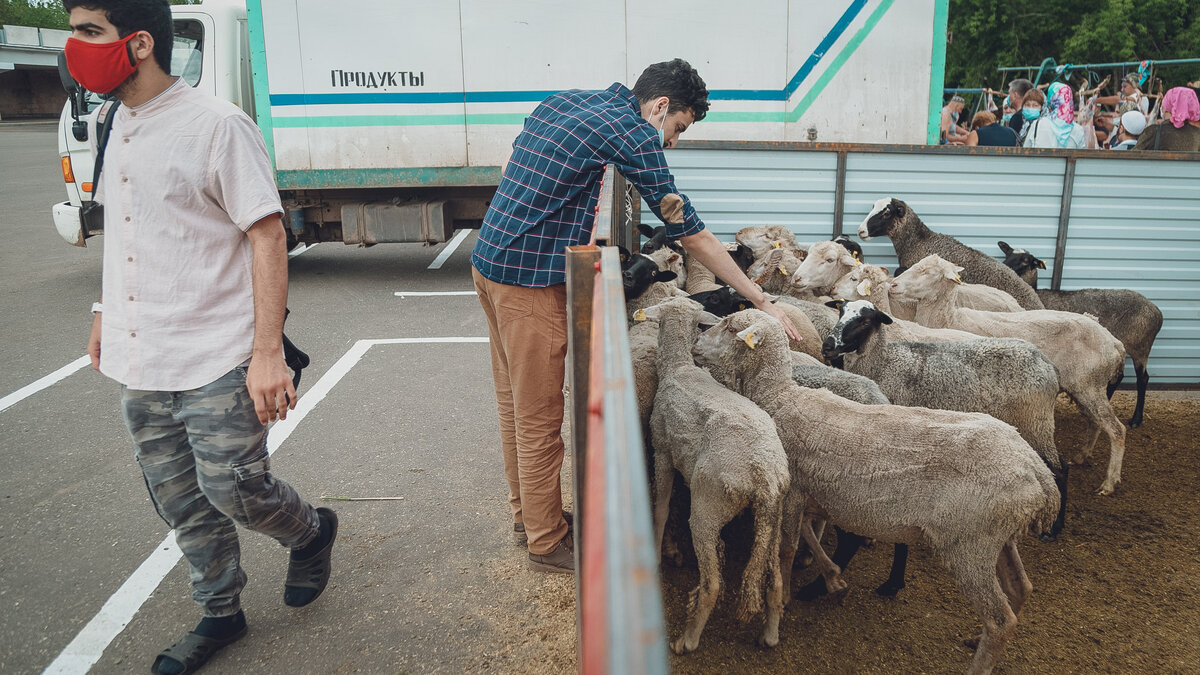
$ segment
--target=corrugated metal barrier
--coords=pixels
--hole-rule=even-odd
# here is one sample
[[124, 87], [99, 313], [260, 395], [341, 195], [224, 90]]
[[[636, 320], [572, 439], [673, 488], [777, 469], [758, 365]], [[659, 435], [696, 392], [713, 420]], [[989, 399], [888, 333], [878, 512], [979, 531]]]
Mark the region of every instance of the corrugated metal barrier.
[[[1070, 290], [1082, 288], [1129, 288], [1145, 295], [1163, 310], [1164, 324], [1150, 357], [1151, 385], [1200, 385], [1200, 153], [1083, 151], [850, 144], [790, 143], [687, 142], [667, 155], [679, 189], [688, 196], [707, 226], [723, 240], [731, 241], [736, 230], [749, 225], [768, 224], [790, 226], [802, 243], [827, 239], [838, 233], [854, 234], [876, 199], [893, 196], [907, 202], [929, 227], [1000, 259], [997, 239], [1027, 250], [1048, 263], [1041, 286]], [[897, 262], [890, 240], [880, 239], [862, 244], [867, 261], [894, 268]], [[1127, 377], [1133, 381], [1132, 366], [1127, 363]]]

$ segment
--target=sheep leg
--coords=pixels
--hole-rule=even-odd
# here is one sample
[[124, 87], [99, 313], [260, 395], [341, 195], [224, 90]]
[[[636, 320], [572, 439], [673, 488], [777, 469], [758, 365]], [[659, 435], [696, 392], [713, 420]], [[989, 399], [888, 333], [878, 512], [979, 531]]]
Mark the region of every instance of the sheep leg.
[[698, 480], [692, 491], [692, 509], [689, 522], [700, 573], [699, 585], [691, 593], [688, 606], [688, 617], [683, 635], [670, 646], [677, 655], [693, 651], [697, 648], [701, 634], [720, 593], [722, 581], [722, 557], [723, 543], [720, 539], [721, 528], [741, 510], [741, 505], [732, 503], [726, 498], [723, 487], [716, 485], [709, 486]]
[[1018, 617], [1033, 588], [1024, 570], [1017, 548], [1016, 537], [1007, 542], [1002, 550], [997, 563], [997, 574], [1014, 614]]
[[1100, 398], [1095, 391], [1086, 391], [1075, 397], [1078, 406], [1086, 418], [1107, 436], [1110, 442], [1110, 456], [1106, 478], [1098, 492], [1101, 495], [1111, 494], [1121, 479], [1120, 475], [1124, 452], [1125, 428], [1108, 401]]
[[654, 511], [653, 509], [655, 551], [661, 556], [664, 534], [669, 513], [670, 501], [673, 489], [674, 478], [673, 473], [674, 469], [666, 453], [656, 450], [654, 456]]
[[1123, 368], [1116, 376], [1114, 380], [1110, 382], [1107, 386], [1106, 398], [1110, 400], [1124, 378]]
[[956, 546], [945, 552], [942, 557], [980, 618], [983, 628], [969, 671], [970, 675], [987, 675], [991, 672], [1005, 646], [1015, 631], [1017, 618], [1001, 585], [997, 570], [1000, 563], [1001, 551], [980, 542], [971, 542], [973, 546], [964, 545]]
[[[814, 519], [812, 527], [815, 538], [818, 542], [822, 541], [827, 521], [823, 519]], [[801, 567], [807, 567], [813, 563], [814, 555], [811, 551], [807, 551], [801, 556], [800, 563]]]
[[[864, 543], [865, 538], [854, 533], [843, 530], [835, 525], [835, 529], [837, 536], [837, 544], [831, 560], [844, 571], [849, 562], [853, 558]], [[819, 576], [799, 590], [796, 597], [804, 601], [810, 601], [827, 594], [828, 590], [823, 576]]]
[[1040, 535], [1039, 539], [1044, 542], [1052, 542], [1056, 540], [1058, 535], [1063, 529], [1065, 525], [1065, 517], [1067, 502], [1067, 491], [1069, 471], [1068, 465], [1064, 464], [1057, 470], [1052, 469], [1056, 485], [1060, 493], [1060, 508], [1055, 520], [1049, 532], [1044, 532]]
[[820, 542], [816, 537], [812, 525], [813, 518], [806, 516], [801, 524], [801, 532], [814, 557], [814, 561], [825, 580], [826, 586], [832, 594], [844, 591], [848, 588], [847, 583], [840, 578], [841, 569], [830, 559], [821, 546]]
[[896, 543], [894, 547], [893, 562], [888, 580], [878, 587], [875, 591], [878, 595], [889, 597], [895, 596], [899, 590], [905, 587], [906, 564], [908, 555], [908, 545], [904, 543]]
[[783, 512], [781, 527], [781, 541], [779, 549], [779, 559], [782, 578], [784, 598], [790, 598], [790, 585], [794, 559], [797, 552], [801, 535], [801, 527], [805, 497], [799, 488], [792, 487], [784, 498]]
[[766, 504], [761, 501], [755, 504], [755, 536], [750, 557], [743, 574], [743, 580], [737, 616], [739, 620], [747, 621], [763, 609], [764, 586], [766, 594], [766, 620], [763, 632], [758, 641], [760, 646], [773, 647], [779, 643], [778, 626], [782, 610], [782, 579], [779, 567], [778, 553], [782, 512], [782, 499], [775, 499]]
[[1143, 423], [1143, 412], [1149, 376], [1144, 363], [1139, 364], [1136, 361], [1134, 365], [1137, 381], [1137, 396], [1136, 407], [1133, 416], [1128, 423], [1130, 428], [1137, 428]]

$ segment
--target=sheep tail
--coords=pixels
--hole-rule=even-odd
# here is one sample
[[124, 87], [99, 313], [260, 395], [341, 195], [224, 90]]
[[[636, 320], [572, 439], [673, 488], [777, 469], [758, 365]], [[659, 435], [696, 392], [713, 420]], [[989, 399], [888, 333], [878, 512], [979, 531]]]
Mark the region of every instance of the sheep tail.
[[[754, 537], [750, 558], [744, 571], [736, 614], [736, 618], [742, 622], [748, 622], [763, 611], [769, 561], [778, 558], [779, 531], [782, 513], [782, 499], [776, 498], [766, 503], [759, 502], [754, 505]], [[773, 552], [771, 544], [776, 544]]]
[[1031, 534], [1036, 536], [1046, 532], [1050, 532], [1058, 514], [1061, 502], [1059, 490], [1052, 474], [1040, 470], [1037, 474], [1039, 483], [1042, 489], [1041, 493], [1042, 499], [1036, 506], [1029, 527]]

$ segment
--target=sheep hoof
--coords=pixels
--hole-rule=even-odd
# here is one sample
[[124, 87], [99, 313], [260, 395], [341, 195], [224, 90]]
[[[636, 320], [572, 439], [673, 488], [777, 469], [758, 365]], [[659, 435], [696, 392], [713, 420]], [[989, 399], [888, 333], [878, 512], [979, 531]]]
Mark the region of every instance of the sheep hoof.
[[962, 645], [972, 650], [976, 650], [980, 642], [980, 637], [973, 637], [962, 640]]
[[1097, 493], [1098, 495], [1103, 496], [1108, 495], [1113, 493], [1115, 489], [1115, 485], [1111, 485], [1107, 483], [1103, 484]]
[[758, 638], [757, 642], [758, 646], [765, 648], [773, 648], [777, 646], [779, 642], [778, 634], [770, 636], [764, 634]]
[[1131, 429], [1137, 428], [1141, 426], [1143, 421], [1141, 417], [1136, 417], [1129, 420], [1128, 425]]
[[689, 647], [686, 643], [686, 637], [681, 637], [672, 643], [671, 644], [671, 648], [674, 653], [678, 655], [682, 655], [695, 650], [698, 645], [697, 643]]
[[899, 591], [905, 587], [905, 582], [900, 582], [899, 584], [895, 584], [890, 581], [885, 582], [875, 589], [875, 593], [884, 597], [893, 597], [897, 595]]
[[1057, 533], [1049, 532], [1044, 532], [1039, 535], [1040, 541], [1048, 543], [1057, 541]]

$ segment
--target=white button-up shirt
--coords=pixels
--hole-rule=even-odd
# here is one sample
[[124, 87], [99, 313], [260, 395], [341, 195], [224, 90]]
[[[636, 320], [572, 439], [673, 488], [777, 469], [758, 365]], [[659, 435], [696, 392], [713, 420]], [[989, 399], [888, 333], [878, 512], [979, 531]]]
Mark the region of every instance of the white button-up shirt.
[[254, 307], [252, 283], [252, 248], [245, 231], [257, 221], [282, 210], [269, 158], [259, 129], [248, 116], [232, 104], [193, 89], [180, 79], [159, 96], [135, 108], [118, 107], [110, 135], [96, 201], [104, 203], [103, 301], [100, 372], [134, 390], [185, 391], [211, 383], [250, 357], [254, 332]]

